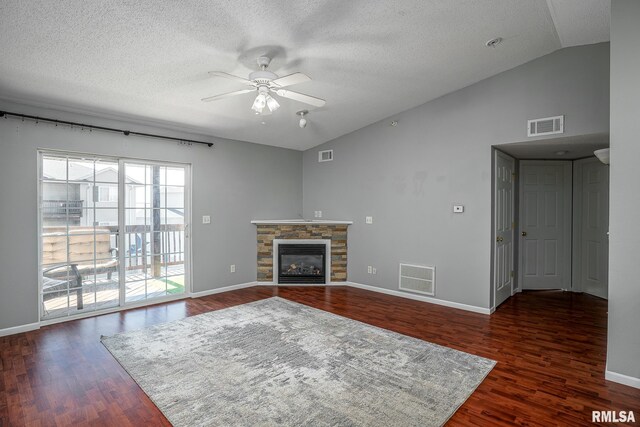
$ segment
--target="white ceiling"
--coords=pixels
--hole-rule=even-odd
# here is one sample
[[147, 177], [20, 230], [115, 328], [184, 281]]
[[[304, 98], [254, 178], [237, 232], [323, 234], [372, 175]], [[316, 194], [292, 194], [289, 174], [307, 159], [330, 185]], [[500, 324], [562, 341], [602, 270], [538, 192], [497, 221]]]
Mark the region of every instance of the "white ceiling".
[[[133, 0], [3, 0], [0, 4], [0, 98], [144, 121], [215, 136], [303, 150], [320, 144], [566, 46], [608, 41], [609, 0], [396, 0], [392, 1], [342, 0], [205, 0], [140, 2]], [[314, 80], [294, 86], [290, 89], [327, 99], [327, 106], [315, 110], [297, 102], [281, 99], [282, 108], [270, 116], [258, 117], [251, 112], [252, 94], [203, 104], [200, 98], [243, 88], [237, 82], [208, 76], [207, 71], [219, 70], [245, 77], [253, 70], [257, 55], [275, 54], [270, 70], [282, 75], [301, 70]], [[307, 129], [299, 129], [295, 112], [305, 108], [311, 109]], [[505, 41], [495, 49], [484, 47], [486, 41], [499, 35]]]

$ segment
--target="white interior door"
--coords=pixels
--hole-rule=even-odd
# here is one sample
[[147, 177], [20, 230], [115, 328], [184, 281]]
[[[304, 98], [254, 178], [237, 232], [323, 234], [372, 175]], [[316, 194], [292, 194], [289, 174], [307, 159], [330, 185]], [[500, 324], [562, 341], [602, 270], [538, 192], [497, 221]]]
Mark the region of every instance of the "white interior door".
[[609, 173], [609, 167], [594, 158], [576, 161], [575, 174], [574, 198], [576, 207], [574, 229], [574, 249], [574, 289], [579, 290], [603, 298], [608, 298], [608, 239]]
[[494, 251], [494, 307], [498, 306], [512, 295], [514, 280], [513, 274], [514, 268], [514, 247], [513, 243], [514, 235], [514, 190], [515, 160], [511, 157], [496, 150], [495, 167], [495, 197], [494, 216], [495, 228]]
[[572, 169], [570, 161], [522, 161], [520, 168], [520, 215], [519, 228], [521, 232], [519, 275], [522, 289], [571, 289], [571, 213], [572, 209], [571, 192]]

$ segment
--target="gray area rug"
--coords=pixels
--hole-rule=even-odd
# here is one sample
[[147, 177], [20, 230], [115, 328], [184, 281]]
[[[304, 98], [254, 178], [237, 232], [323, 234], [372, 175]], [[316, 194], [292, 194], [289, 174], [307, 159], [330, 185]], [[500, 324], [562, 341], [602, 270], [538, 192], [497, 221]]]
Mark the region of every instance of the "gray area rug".
[[175, 426], [442, 426], [475, 389], [495, 365], [494, 361], [419, 340], [276, 297], [101, 339], [105, 346]]

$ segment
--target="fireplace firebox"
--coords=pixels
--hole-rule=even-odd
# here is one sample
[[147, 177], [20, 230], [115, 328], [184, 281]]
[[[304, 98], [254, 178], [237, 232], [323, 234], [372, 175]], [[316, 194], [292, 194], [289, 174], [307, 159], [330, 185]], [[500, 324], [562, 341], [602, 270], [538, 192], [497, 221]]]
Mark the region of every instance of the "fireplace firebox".
[[326, 244], [278, 244], [278, 283], [322, 284], [326, 284], [325, 258], [326, 254]]

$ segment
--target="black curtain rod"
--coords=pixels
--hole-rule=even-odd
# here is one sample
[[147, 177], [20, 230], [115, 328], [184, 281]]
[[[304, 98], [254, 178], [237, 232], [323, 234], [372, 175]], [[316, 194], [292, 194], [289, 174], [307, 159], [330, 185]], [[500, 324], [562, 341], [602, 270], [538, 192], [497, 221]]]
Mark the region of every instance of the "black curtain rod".
[[135, 135], [161, 139], [196, 144], [203, 144], [212, 147], [214, 143], [187, 139], [140, 132], [107, 127], [92, 125], [90, 125], [74, 122], [33, 116], [19, 113], [15, 113], [4, 111], [0, 111], [0, 117], [11, 116], [38, 121], [48, 122], [57, 124], [61, 124], [105, 131], [121, 133], [126, 136]]

